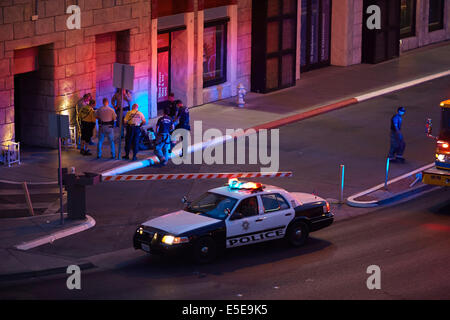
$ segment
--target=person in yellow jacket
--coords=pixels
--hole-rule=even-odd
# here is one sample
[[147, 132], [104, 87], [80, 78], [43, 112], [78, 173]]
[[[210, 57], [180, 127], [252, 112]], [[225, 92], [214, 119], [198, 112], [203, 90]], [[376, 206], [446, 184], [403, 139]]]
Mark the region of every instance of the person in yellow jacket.
[[80, 154], [85, 155], [93, 155], [88, 148], [88, 146], [92, 138], [94, 129], [96, 124], [96, 120], [94, 108], [95, 104], [95, 100], [91, 100], [88, 105], [83, 106], [79, 111], [79, 117], [81, 125], [81, 143]]

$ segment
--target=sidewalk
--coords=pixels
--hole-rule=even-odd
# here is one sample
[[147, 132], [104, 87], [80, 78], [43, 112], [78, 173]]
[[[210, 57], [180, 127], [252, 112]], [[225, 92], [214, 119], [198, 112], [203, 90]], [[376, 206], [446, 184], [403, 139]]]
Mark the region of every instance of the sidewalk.
[[45, 243], [51, 243], [59, 238], [67, 236], [76, 232], [82, 231], [95, 225], [95, 221], [89, 217], [86, 221], [82, 220], [71, 220], [65, 219], [64, 225], [60, 226], [60, 214], [54, 214], [25, 218], [5, 219], [1, 219], [0, 228], [0, 259], [2, 262], [0, 265], [0, 280], [5, 279], [12, 280], [11, 275], [28, 274], [32, 275], [43, 270], [57, 269], [63, 266], [74, 264], [82, 265], [87, 263], [81, 260], [80, 261], [62, 256], [46, 256], [26, 251], [36, 246]]
[[[370, 92], [413, 80], [450, 69], [450, 42], [408, 53], [398, 59], [375, 65], [359, 65], [348, 67], [330, 67], [302, 74], [302, 78], [295, 87], [265, 95], [253, 93], [249, 93], [246, 98], [247, 105], [243, 108], [235, 107], [236, 97], [190, 109], [191, 121], [203, 120], [203, 130], [216, 127], [225, 133], [225, 129], [246, 128], [255, 127], [315, 109], [319, 107], [358, 96]], [[10, 239], [0, 249], [0, 256], [3, 260], [2, 267], [21, 272], [60, 268], [69, 264], [82, 262], [58, 256], [43, 255], [26, 253], [13, 248], [13, 246], [27, 239], [15, 241], [19, 230], [25, 230], [30, 238], [42, 236], [30, 231], [36, 223], [24, 219], [17, 221], [17, 225], [8, 230], [4, 221], [0, 220], [6, 229], [0, 228], [0, 238]], [[51, 182], [57, 180], [57, 150], [25, 148], [22, 154], [22, 162], [21, 166], [0, 167], [0, 180], [8, 180], [20, 182]], [[84, 157], [76, 149], [63, 151], [63, 167], [75, 167], [77, 172], [95, 172], [99, 173], [132, 163], [128, 161], [118, 160], [107, 160], [110, 150], [104, 150], [104, 159], [96, 160], [96, 146], [90, 146], [94, 156]], [[368, 209], [352, 209], [345, 205], [332, 205], [339, 212], [339, 216], [351, 217]], [[153, 155], [153, 151], [140, 152], [138, 157], [141, 161]], [[41, 220], [40, 230], [47, 221]], [[150, 124], [154, 124], [157, 119], [151, 119]]]

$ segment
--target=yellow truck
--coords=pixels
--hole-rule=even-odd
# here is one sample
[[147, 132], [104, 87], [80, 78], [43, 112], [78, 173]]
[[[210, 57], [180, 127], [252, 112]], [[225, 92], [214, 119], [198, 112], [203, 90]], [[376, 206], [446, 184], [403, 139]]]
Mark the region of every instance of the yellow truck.
[[441, 111], [441, 125], [439, 135], [434, 137], [432, 134], [432, 124], [431, 119], [428, 119], [426, 125], [427, 131], [427, 135], [437, 140], [435, 159], [435, 165], [433, 168], [426, 170], [422, 173], [422, 180], [424, 184], [443, 186], [450, 186], [450, 99], [440, 103]]

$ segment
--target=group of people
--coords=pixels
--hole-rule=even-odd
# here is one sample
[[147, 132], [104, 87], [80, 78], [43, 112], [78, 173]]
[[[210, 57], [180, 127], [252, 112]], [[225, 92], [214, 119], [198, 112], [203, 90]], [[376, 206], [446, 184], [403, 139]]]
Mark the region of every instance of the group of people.
[[[110, 107], [108, 98], [103, 98], [101, 107], [95, 110], [96, 103], [90, 93], [84, 95], [78, 104], [78, 118], [80, 126], [81, 135], [80, 150], [80, 154], [88, 156], [92, 154], [88, 147], [96, 130], [96, 123], [98, 119], [99, 128], [98, 133], [97, 156], [98, 159], [102, 158], [102, 148], [105, 138], [108, 138], [111, 150], [111, 158], [114, 159], [116, 155], [114, 136], [114, 127], [119, 126], [118, 122], [122, 98], [118, 96], [123, 93], [118, 89], [112, 99], [113, 107]], [[125, 114], [123, 121], [126, 128], [125, 154], [122, 158], [129, 159], [130, 150], [133, 146], [133, 160], [136, 160], [137, 150], [139, 135], [139, 128], [146, 123], [145, 117], [138, 109], [138, 104], [133, 104], [131, 108], [124, 108]], [[130, 102], [131, 93], [128, 91], [122, 100]]]
[[[133, 154], [132, 161], [137, 160], [137, 156], [139, 149], [139, 142], [141, 135], [141, 127], [147, 123], [145, 117], [138, 109], [138, 104], [133, 104], [130, 109], [131, 97], [131, 92], [127, 91], [122, 92], [119, 88], [111, 99], [112, 107], [110, 107], [108, 98], [104, 98], [101, 107], [95, 110], [96, 102], [89, 93], [84, 95], [82, 99], [78, 102], [78, 120], [80, 125], [81, 133], [80, 154], [87, 156], [92, 154], [89, 149], [89, 145], [92, 144], [92, 138], [96, 131], [96, 123], [98, 119], [99, 128], [98, 133], [97, 156], [98, 159], [102, 158], [102, 148], [105, 138], [108, 138], [111, 150], [111, 157], [113, 160], [116, 156], [114, 137], [114, 127], [119, 125], [121, 103], [123, 94], [123, 101], [128, 103], [128, 107], [123, 107], [123, 124], [126, 128], [125, 141], [125, 153], [121, 158], [129, 160], [131, 150]], [[185, 106], [181, 100], [175, 100], [174, 94], [170, 92], [163, 116], [158, 119], [156, 126], [155, 155], [159, 158], [162, 165], [166, 165], [170, 157], [170, 153], [173, 146], [171, 135], [174, 130], [179, 128], [190, 130], [190, 124], [189, 109]]]
[[168, 161], [173, 145], [171, 138], [172, 132], [177, 129], [184, 129], [190, 131], [190, 122], [189, 109], [185, 106], [181, 100], [175, 100], [174, 94], [170, 93], [168, 97], [167, 105], [164, 107], [163, 116], [158, 119], [156, 126], [156, 131], [155, 154], [160, 160], [161, 165], [166, 165]]

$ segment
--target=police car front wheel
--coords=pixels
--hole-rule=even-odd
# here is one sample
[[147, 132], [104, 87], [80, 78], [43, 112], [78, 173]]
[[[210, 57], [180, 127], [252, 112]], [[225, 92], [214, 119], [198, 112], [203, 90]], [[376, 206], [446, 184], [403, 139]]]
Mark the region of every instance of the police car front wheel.
[[195, 262], [203, 264], [212, 262], [216, 257], [217, 255], [217, 246], [214, 240], [210, 237], [204, 237], [200, 238], [196, 241], [195, 242], [193, 246]]
[[293, 246], [298, 247], [304, 245], [308, 237], [309, 233], [309, 229], [308, 225], [304, 222], [296, 222], [288, 228], [287, 232], [286, 237], [289, 243]]

